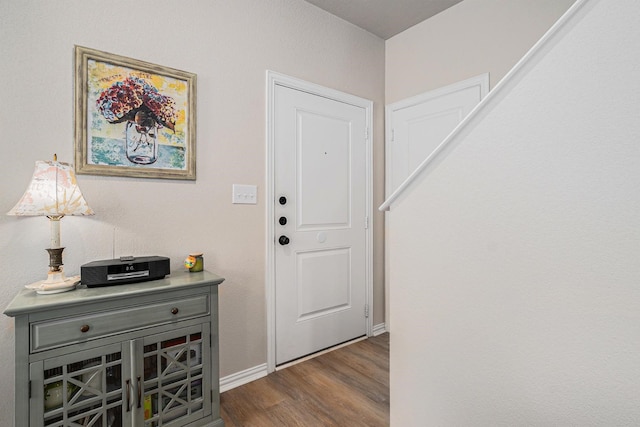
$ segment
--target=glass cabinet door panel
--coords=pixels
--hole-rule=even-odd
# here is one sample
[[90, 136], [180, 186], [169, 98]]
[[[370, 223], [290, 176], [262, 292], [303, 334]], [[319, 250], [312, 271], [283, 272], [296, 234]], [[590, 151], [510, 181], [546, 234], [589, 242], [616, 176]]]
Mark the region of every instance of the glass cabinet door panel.
[[207, 394], [203, 392], [203, 386], [209, 390], [209, 368], [203, 361], [208, 359], [210, 350], [208, 325], [205, 324], [147, 337], [144, 341], [144, 410], [145, 426], [161, 426], [178, 419], [186, 422], [211, 414], [211, 400], [206, 398]]
[[[124, 355], [122, 345], [116, 344], [104, 348], [74, 353], [44, 361], [42, 373], [43, 401], [41, 414], [44, 426], [83, 426], [112, 427], [124, 425], [122, 417], [124, 392], [122, 379]], [[33, 378], [34, 388], [38, 382]]]

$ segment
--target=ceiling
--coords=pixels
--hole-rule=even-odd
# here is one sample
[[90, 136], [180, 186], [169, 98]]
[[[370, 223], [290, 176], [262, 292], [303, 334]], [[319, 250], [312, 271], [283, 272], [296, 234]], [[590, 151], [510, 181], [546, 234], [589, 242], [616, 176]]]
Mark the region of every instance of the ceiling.
[[433, 16], [463, 0], [305, 0], [310, 3], [361, 28], [366, 30], [385, 40]]

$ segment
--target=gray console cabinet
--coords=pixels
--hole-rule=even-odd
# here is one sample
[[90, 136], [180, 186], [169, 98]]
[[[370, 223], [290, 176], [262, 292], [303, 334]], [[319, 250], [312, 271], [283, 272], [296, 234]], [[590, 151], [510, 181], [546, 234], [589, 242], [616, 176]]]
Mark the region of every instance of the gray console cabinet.
[[49, 295], [40, 295], [25, 289], [16, 296], [4, 313], [15, 318], [15, 426], [102, 426], [148, 427], [165, 426], [224, 426], [219, 409], [218, 286], [224, 279], [204, 270], [199, 273], [179, 272], [161, 280], [99, 288], [79, 288], [73, 291]]

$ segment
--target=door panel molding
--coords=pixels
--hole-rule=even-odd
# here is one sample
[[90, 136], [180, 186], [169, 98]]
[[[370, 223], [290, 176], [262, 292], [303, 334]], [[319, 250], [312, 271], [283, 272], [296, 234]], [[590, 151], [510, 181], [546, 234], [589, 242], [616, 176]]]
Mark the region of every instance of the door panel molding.
[[[352, 285], [348, 275], [344, 274], [348, 271], [351, 263], [351, 247], [339, 247], [335, 248], [318, 248], [296, 252], [296, 259], [297, 269], [296, 274], [298, 293], [298, 305], [297, 322], [305, 321], [341, 311], [351, 308], [352, 304], [350, 291]], [[316, 269], [328, 271], [334, 275], [327, 283], [321, 285], [331, 292], [323, 292], [318, 295], [315, 291], [318, 287], [316, 281], [319, 275], [315, 274], [313, 263]], [[313, 275], [304, 274], [310, 270]], [[346, 282], [339, 280], [346, 278]], [[340, 284], [347, 285], [341, 288]], [[310, 282], [312, 286], [307, 286]]]
[[[366, 113], [366, 212], [368, 219], [363, 219], [363, 223], [369, 222], [366, 231], [366, 265], [365, 280], [366, 303], [371, 310], [373, 306], [373, 228], [371, 223], [373, 216], [373, 184], [372, 136], [373, 102], [359, 97], [311, 83], [282, 74], [267, 70], [266, 75], [266, 186], [266, 256], [265, 285], [267, 320], [267, 369], [269, 373], [275, 371], [276, 365], [276, 353], [275, 268], [275, 245], [278, 237], [276, 227], [275, 208], [279, 194], [275, 194], [275, 160], [274, 156], [275, 138], [275, 90], [278, 85], [363, 108]], [[372, 315], [371, 311], [366, 321], [366, 332], [369, 337], [373, 334]]]

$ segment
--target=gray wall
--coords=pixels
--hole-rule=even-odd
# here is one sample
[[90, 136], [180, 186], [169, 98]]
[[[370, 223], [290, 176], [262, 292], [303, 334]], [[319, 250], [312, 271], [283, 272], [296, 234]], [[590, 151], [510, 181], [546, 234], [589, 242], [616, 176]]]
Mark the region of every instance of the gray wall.
[[386, 41], [386, 74], [385, 103], [390, 104], [406, 98], [488, 72], [490, 73], [490, 87], [494, 87], [502, 78], [576, 0], [464, 0], [456, 5]]

